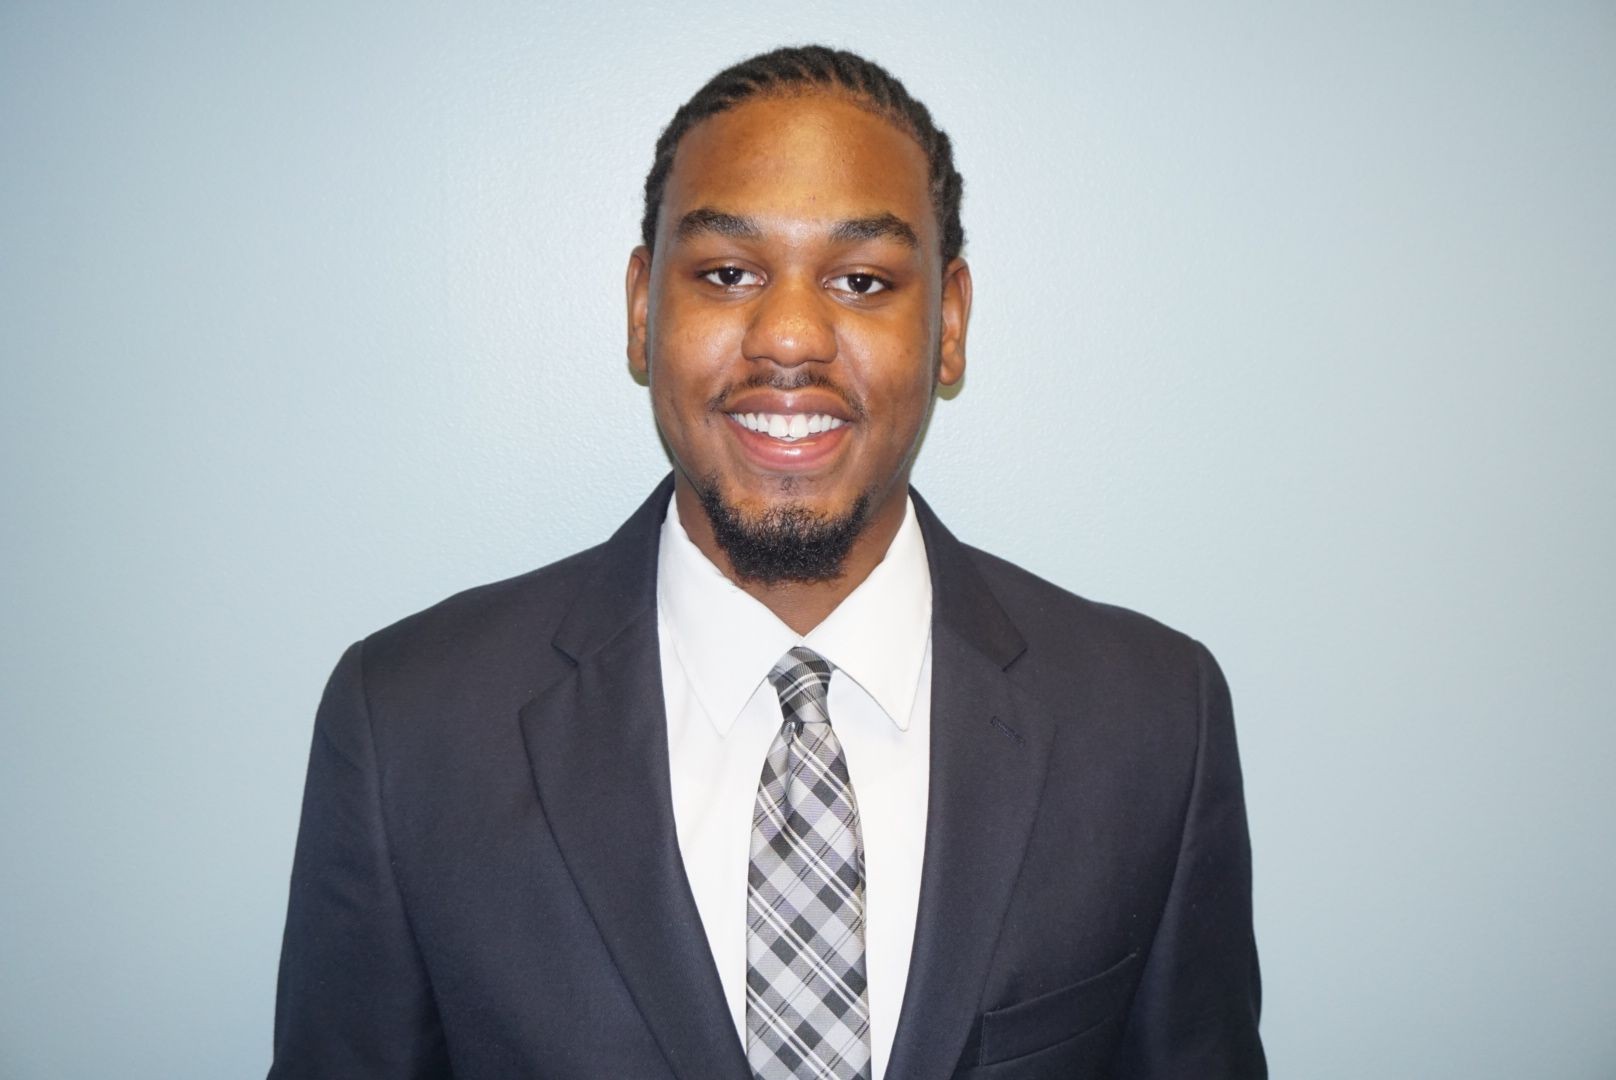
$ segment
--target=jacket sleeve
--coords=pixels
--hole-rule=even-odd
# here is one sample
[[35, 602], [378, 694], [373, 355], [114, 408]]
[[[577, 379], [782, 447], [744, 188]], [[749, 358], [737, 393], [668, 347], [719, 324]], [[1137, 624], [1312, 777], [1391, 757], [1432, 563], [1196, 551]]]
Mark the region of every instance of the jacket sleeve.
[[450, 1076], [445, 1044], [429, 984], [395, 880], [381, 802], [383, 794], [364, 685], [361, 643], [345, 652], [330, 678], [317, 714], [294, 860], [280, 966], [270, 1079], [418, 1080]]
[[1120, 1080], [1159, 1080], [1190, 1076], [1201, 1080], [1259, 1080], [1268, 1074], [1258, 1030], [1261, 992], [1251, 908], [1251, 857], [1239, 762], [1228, 687], [1212, 655], [1197, 643], [1200, 691], [1198, 749], [1173, 882], [1127, 1022], [1115, 1075]]

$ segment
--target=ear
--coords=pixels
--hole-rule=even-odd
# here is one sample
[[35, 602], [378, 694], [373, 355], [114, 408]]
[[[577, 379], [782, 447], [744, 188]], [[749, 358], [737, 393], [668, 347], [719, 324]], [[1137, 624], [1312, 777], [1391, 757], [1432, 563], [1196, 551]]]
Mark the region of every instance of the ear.
[[966, 361], [966, 341], [972, 298], [972, 279], [968, 265], [963, 258], [957, 257], [943, 270], [941, 305], [942, 334], [940, 343], [939, 382], [945, 386], [954, 386], [964, 376]]
[[627, 317], [627, 356], [631, 370], [638, 380], [644, 381], [648, 376], [647, 331], [651, 267], [651, 252], [642, 244], [631, 252], [628, 263], [625, 282]]

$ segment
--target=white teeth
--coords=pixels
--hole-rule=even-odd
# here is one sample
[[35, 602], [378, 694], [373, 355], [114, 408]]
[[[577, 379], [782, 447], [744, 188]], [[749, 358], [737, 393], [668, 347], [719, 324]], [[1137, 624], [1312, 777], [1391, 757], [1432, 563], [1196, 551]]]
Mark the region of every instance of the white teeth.
[[748, 430], [786, 441], [791, 441], [833, 430], [844, 425], [845, 421], [825, 414], [793, 414], [737, 413], [730, 416]]

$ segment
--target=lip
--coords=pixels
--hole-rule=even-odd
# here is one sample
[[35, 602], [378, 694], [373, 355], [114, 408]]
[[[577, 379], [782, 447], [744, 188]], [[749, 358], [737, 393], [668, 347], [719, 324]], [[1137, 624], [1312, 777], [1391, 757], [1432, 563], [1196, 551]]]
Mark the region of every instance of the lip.
[[[789, 441], [779, 439], [747, 429], [733, 415], [725, 414], [725, 421], [745, 456], [758, 468], [771, 472], [806, 472], [821, 468], [842, 447], [854, 427], [850, 422], [828, 431]], [[757, 409], [737, 411], [786, 411]]]
[[722, 409], [726, 414], [745, 413], [828, 415], [846, 422], [854, 421], [853, 411], [842, 397], [826, 389], [815, 387], [809, 387], [801, 390], [788, 391], [760, 388], [740, 391], [726, 401]]

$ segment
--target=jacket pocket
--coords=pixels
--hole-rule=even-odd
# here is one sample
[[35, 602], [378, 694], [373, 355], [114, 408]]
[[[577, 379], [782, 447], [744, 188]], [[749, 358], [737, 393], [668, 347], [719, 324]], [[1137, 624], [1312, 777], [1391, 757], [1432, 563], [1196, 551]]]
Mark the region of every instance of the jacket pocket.
[[980, 1022], [979, 1053], [974, 1064], [983, 1065], [1006, 1061], [1036, 1052], [1081, 1035], [1106, 1022], [1121, 1009], [1133, 991], [1139, 954], [1131, 953], [1120, 961], [1099, 973], [1067, 986], [1019, 1003], [986, 1012]]

